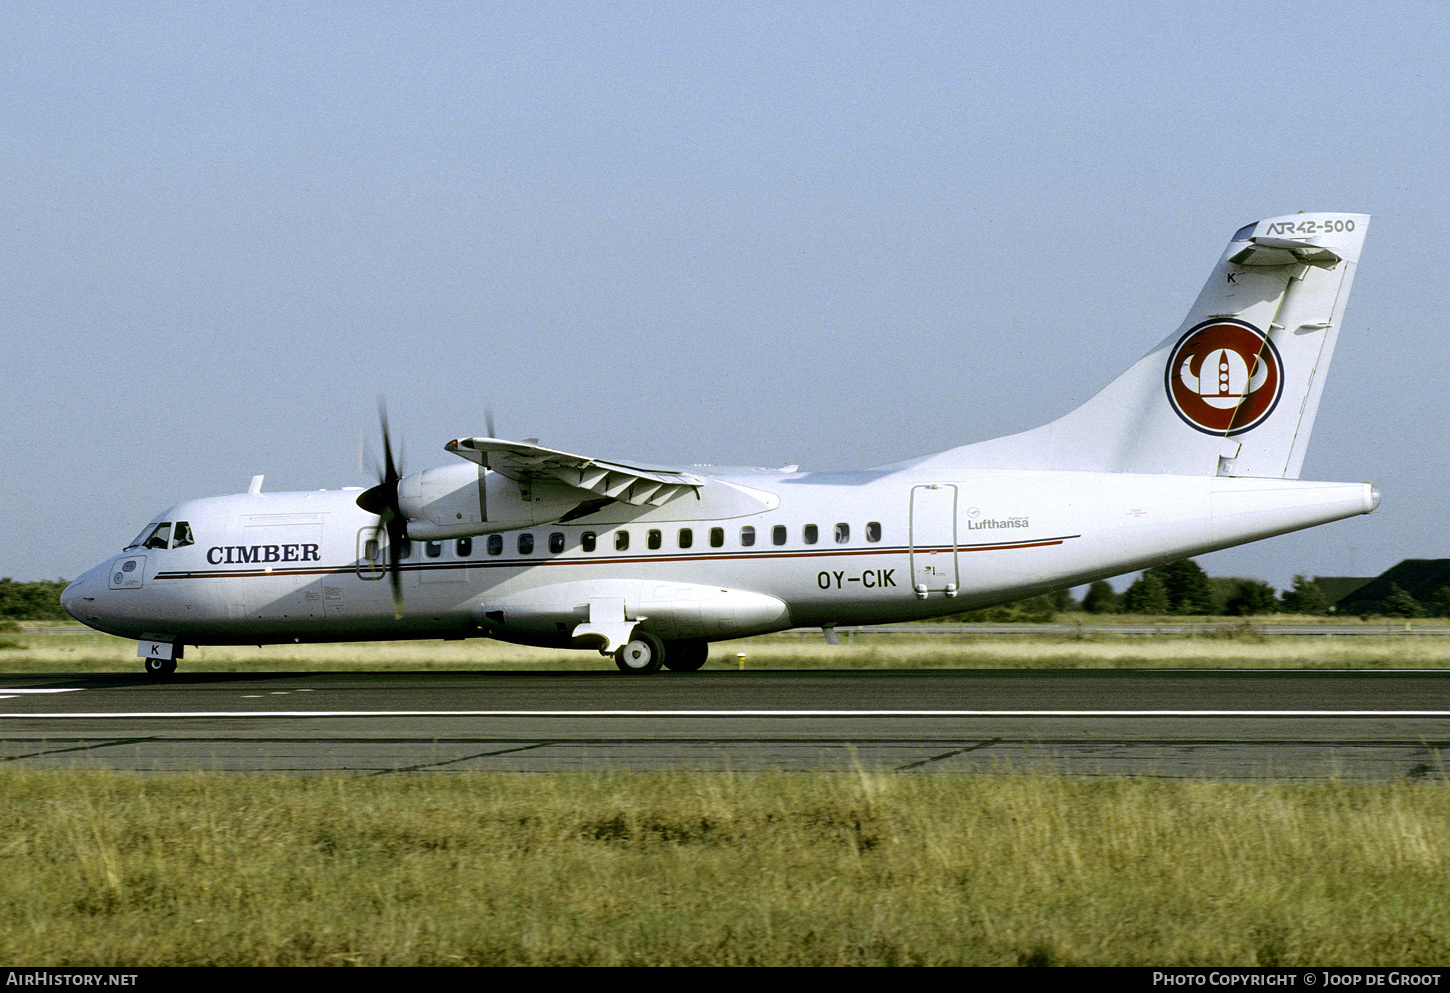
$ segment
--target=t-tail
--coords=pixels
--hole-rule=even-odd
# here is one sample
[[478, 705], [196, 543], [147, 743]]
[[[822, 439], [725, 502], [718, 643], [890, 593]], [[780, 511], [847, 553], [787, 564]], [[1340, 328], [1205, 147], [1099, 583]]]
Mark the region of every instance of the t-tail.
[[1367, 214], [1303, 213], [1262, 220], [1237, 230], [1182, 325], [1105, 389], [1077, 409], [1037, 429], [952, 450], [915, 463], [968, 468], [1041, 469], [1298, 479], [1369, 220]]

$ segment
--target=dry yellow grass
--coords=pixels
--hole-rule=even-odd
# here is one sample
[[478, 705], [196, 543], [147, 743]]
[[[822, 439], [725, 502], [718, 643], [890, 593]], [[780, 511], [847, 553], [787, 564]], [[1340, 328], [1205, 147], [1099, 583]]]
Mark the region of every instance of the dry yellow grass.
[[1305, 786], [858, 774], [457, 775], [376, 779], [129, 775], [8, 770], [0, 779], [0, 960], [53, 965], [301, 964], [831, 965], [835, 964], [1444, 965], [1450, 957], [1450, 792], [1441, 785]]
[[[1206, 633], [1200, 625], [1192, 637], [1178, 632], [1156, 636], [1094, 636], [882, 635], [857, 636], [841, 646], [827, 646], [819, 633], [774, 635], [712, 645], [709, 668], [1328, 668], [1450, 668], [1450, 638], [1407, 636], [1400, 630], [1385, 635], [1316, 637], [1282, 636], [1263, 637], [1229, 627]], [[478, 669], [531, 668], [609, 670], [613, 662], [594, 652], [528, 648], [485, 639], [462, 641], [427, 641], [298, 645], [188, 647], [181, 671], [309, 670], [322, 669]], [[136, 672], [139, 668], [134, 642], [93, 633], [10, 636], [18, 647], [0, 651], [0, 672]]]
[[[282, 964], [1189, 964], [1444, 965], [1450, 957], [1450, 792], [1440, 780], [1382, 786], [1257, 784], [871, 774], [448, 775], [386, 778], [166, 776], [0, 769], [0, 960], [53, 965]], [[756, 667], [1446, 667], [1450, 640], [1409, 638], [1101, 637], [872, 637], [833, 649], [816, 637], [776, 636], [714, 646], [712, 665]], [[482, 641], [191, 649], [182, 666], [192, 671], [266, 669], [613, 667], [597, 655], [536, 650]], [[4, 670], [138, 672], [133, 642], [85, 634], [20, 636], [0, 657]]]

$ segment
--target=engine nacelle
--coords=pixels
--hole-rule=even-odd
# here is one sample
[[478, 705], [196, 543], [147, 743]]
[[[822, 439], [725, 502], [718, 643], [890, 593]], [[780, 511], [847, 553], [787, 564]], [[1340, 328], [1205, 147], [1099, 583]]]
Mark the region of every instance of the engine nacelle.
[[404, 475], [398, 482], [398, 502], [408, 521], [407, 534], [413, 540], [439, 540], [546, 525], [555, 522], [586, 502], [588, 496], [577, 489], [548, 481], [522, 483], [467, 462]]

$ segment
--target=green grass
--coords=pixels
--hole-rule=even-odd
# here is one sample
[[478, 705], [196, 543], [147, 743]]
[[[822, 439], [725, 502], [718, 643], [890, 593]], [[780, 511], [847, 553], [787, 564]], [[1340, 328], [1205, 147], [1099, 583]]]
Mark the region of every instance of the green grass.
[[[1389, 785], [1303, 785], [895, 774], [458, 774], [400, 777], [163, 775], [0, 768], [0, 961], [53, 965], [780, 964], [1445, 965], [1450, 959], [1450, 797], [1443, 778]], [[865, 637], [833, 649], [816, 636], [779, 635], [713, 646], [711, 667], [737, 669], [1006, 667], [1447, 667], [1450, 639], [1397, 637], [1267, 638], [1229, 627], [1146, 637]], [[529, 649], [483, 641], [189, 649], [182, 670], [613, 668], [598, 655]], [[99, 635], [6, 634], [0, 669], [11, 672], [139, 672], [134, 643]]]
[[1450, 952], [1450, 792], [1440, 784], [1275, 786], [1204, 782], [1074, 781], [1044, 776], [970, 778], [881, 774], [467, 774], [394, 778], [163, 776], [11, 769], [0, 776], [0, 960], [51, 965], [866, 965], [1124, 964], [1129, 965], [1445, 965]]
[[[1070, 629], [1055, 635], [854, 635], [839, 646], [828, 646], [819, 633], [773, 635], [712, 645], [708, 669], [1069, 668], [1244, 668], [1339, 669], [1450, 668], [1450, 638], [1405, 636], [1402, 625], [1383, 634], [1327, 637], [1264, 636], [1240, 624], [1196, 624], [1190, 629], [1165, 626], [1163, 635], [1078, 634]], [[613, 670], [613, 662], [594, 652], [527, 648], [485, 639], [452, 642], [430, 641], [186, 648], [182, 672], [475, 669]], [[0, 645], [0, 672], [138, 672], [135, 642], [77, 629], [83, 634], [8, 634]]]

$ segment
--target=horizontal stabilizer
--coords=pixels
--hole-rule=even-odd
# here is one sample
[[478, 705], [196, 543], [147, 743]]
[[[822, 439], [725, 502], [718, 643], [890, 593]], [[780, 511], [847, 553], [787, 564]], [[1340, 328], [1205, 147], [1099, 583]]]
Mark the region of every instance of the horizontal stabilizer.
[[1328, 269], [1332, 268], [1343, 259], [1329, 248], [1289, 239], [1266, 237], [1253, 237], [1248, 246], [1230, 257], [1229, 262], [1241, 266], [1272, 266], [1292, 264], [1312, 265]]
[[447, 443], [445, 449], [508, 478], [521, 482], [552, 481], [607, 499], [637, 506], [660, 506], [685, 493], [697, 493], [706, 481], [681, 470], [665, 467], [633, 465], [595, 459], [544, 448], [534, 444], [483, 437], [458, 439]]

